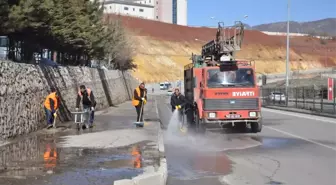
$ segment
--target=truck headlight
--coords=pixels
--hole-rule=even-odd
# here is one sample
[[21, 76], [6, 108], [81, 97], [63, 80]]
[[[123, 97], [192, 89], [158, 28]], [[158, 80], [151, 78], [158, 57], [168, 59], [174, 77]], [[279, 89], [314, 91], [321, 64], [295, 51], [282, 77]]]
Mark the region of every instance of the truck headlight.
[[216, 118], [216, 113], [210, 113], [208, 114], [209, 118]]
[[257, 112], [249, 112], [249, 117], [256, 117], [257, 116]]

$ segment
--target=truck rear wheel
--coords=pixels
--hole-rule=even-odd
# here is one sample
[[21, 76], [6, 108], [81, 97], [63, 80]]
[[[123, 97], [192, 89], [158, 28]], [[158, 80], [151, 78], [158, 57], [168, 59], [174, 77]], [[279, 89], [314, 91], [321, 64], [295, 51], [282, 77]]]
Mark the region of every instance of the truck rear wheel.
[[249, 124], [251, 125], [251, 131], [254, 133], [261, 132], [262, 128], [262, 123], [260, 122], [253, 122]]

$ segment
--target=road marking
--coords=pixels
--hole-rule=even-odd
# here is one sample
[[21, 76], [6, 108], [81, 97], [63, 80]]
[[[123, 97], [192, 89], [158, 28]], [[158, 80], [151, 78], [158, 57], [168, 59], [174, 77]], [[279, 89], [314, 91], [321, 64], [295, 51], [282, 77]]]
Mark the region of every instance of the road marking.
[[158, 106], [157, 97], [155, 95], [155, 101], [154, 99], [155, 104], [155, 108], [157, 116], [160, 117], [158, 109], [158, 108], [157, 104]]
[[262, 112], [263, 110], [266, 111], [280, 114], [287, 115], [288, 115], [301, 118], [305, 119], [309, 119], [317, 121], [327, 122], [328, 123], [336, 124], [336, 121], [333, 121], [329, 119], [323, 119], [323, 117], [309, 115], [307, 114], [296, 113], [286, 112], [288, 111], [275, 110], [264, 108], [262, 108]]
[[286, 135], [299, 139], [315, 144], [323, 147], [331, 149], [335, 151], [336, 151], [336, 148], [320, 143], [307, 138], [302, 137], [294, 134], [292, 134], [288, 132], [278, 129], [268, 126], [264, 126], [264, 127], [274, 131], [276, 131], [285, 135]]

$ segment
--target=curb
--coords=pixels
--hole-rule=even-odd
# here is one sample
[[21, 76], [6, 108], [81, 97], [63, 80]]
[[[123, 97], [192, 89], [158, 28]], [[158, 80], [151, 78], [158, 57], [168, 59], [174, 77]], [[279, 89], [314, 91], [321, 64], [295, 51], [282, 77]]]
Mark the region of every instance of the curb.
[[[166, 185], [167, 181], [168, 173], [167, 162], [165, 156], [163, 156], [160, 160], [160, 166], [156, 172], [142, 174], [131, 179], [124, 179], [115, 181], [113, 185]], [[159, 126], [158, 137], [158, 144], [157, 144], [160, 155], [164, 154], [165, 150], [164, 145], [163, 132], [161, 126]], [[156, 98], [155, 101], [155, 106], [157, 115], [159, 116], [158, 111]], [[156, 123], [160, 124], [162, 123], [158, 122]]]
[[335, 116], [333, 115], [329, 115], [324, 113], [320, 114], [322, 113], [319, 113], [307, 110], [306, 111], [304, 110], [291, 110], [282, 108], [274, 107], [262, 106], [262, 107], [275, 110], [279, 110], [288, 112], [292, 112], [306, 114], [318, 116], [330, 118], [336, 118], [336, 114]]

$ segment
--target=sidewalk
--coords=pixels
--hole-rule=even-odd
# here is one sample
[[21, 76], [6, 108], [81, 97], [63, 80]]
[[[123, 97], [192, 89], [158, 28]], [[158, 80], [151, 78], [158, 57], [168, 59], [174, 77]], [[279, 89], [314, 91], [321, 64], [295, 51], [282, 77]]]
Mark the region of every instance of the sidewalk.
[[320, 116], [332, 118], [336, 118], [336, 115], [326, 113], [322, 113], [314, 111], [312, 111], [304, 109], [292, 108], [288, 107], [274, 106], [265, 105], [261, 107], [272, 109], [285, 111], [292, 112], [307, 114]]
[[[130, 101], [108, 109], [98, 112], [95, 118], [95, 126], [92, 133], [85, 131], [85, 134], [77, 135], [72, 135], [61, 137], [65, 140], [58, 145], [63, 148], [114, 148], [127, 146], [143, 142], [148, 142], [148, 146], [152, 149], [156, 151], [153, 155], [160, 156], [160, 152], [164, 152], [162, 135], [157, 111], [156, 102], [154, 99], [149, 99], [145, 107], [144, 114], [145, 124], [144, 128], [136, 128], [134, 124], [136, 120], [136, 111]], [[114, 181], [114, 185], [162, 185], [166, 183], [167, 171], [166, 160], [161, 158], [160, 161], [160, 166], [157, 168], [153, 167], [145, 169], [144, 174], [127, 180]]]

